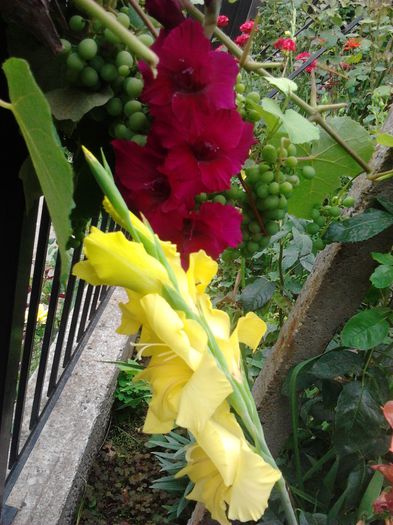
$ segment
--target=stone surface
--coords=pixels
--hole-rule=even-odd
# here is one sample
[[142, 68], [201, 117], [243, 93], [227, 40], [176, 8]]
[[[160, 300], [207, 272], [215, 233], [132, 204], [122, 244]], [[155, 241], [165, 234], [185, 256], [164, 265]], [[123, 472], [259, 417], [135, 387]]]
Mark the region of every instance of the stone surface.
[[128, 338], [114, 333], [120, 322], [120, 313], [117, 302], [127, 299], [121, 290], [115, 290], [104, 310], [92, 335], [88, 341], [77, 363], [43, 429], [6, 503], [18, 509], [13, 525], [68, 525], [73, 523], [74, 512], [82, 491], [91, 463], [105, 436], [111, 408], [118, 370], [115, 365], [103, 362], [124, 359], [129, 351]]

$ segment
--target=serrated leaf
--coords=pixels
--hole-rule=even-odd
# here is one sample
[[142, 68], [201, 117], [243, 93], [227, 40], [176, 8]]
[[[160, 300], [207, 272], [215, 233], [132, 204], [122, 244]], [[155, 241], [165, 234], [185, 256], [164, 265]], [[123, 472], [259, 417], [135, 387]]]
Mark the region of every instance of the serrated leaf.
[[32, 76], [28, 63], [22, 59], [10, 58], [2, 65], [8, 82], [9, 92], [13, 113], [17, 121], [27, 146], [43, 193], [47, 204], [54, 229], [61, 256], [62, 266], [62, 276], [64, 276], [68, 266], [69, 258], [66, 248], [67, 243], [72, 233], [70, 217], [70, 213], [74, 206], [73, 197], [73, 172], [70, 164], [66, 159], [58, 136], [53, 124], [49, 106], [43, 94]]
[[386, 229], [393, 224], [393, 215], [385, 211], [371, 208], [362, 213], [357, 215], [343, 221], [332, 223], [329, 227], [324, 237], [324, 239], [330, 242], [340, 242], [344, 243], [364, 241], [378, 234]]
[[77, 123], [82, 117], [92, 109], [104, 105], [113, 95], [113, 91], [108, 87], [99, 92], [88, 92], [69, 87], [65, 87], [45, 93], [45, 95], [49, 103], [53, 115], [58, 121], [66, 120], [70, 120]]
[[381, 265], [375, 269], [373, 273], [370, 277], [371, 282], [376, 288], [381, 289], [389, 287], [393, 282], [393, 266]]
[[377, 143], [391, 148], [392, 146], [393, 148], [393, 135], [388, 133], [378, 133], [376, 137], [376, 141]]
[[275, 289], [275, 285], [270, 281], [264, 277], [256, 279], [252, 284], [246, 286], [243, 290], [239, 298], [239, 300], [242, 304], [246, 312], [247, 311], [256, 311], [267, 303], [273, 295]]
[[[311, 179], [302, 179], [300, 184], [295, 188], [288, 202], [288, 209], [289, 213], [301, 218], [311, 218], [311, 213], [314, 206], [321, 204], [324, 198], [339, 187], [341, 177], [346, 176], [352, 178], [362, 172], [361, 166], [338, 144], [325, 131], [321, 130], [320, 140], [311, 146], [300, 147], [299, 155], [304, 156], [310, 156], [311, 160], [299, 162], [299, 166], [306, 165], [312, 165], [316, 171], [316, 176]], [[365, 129], [359, 124], [348, 117], [333, 117], [326, 120], [350, 147], [359, 154], [362, 159], [368, 162], [372, 155], [374, 148], [372, 140]]]
[[362, 350], [368, 350], [382, 343], [389, 332], [389, 325], [386, 319], [390, 313], [390, 308], [375, 308], [373, 309], [363, 310], [351, 318], [345, 325], [342, 331], [341, 336], [342, 342], [345, 347], [356, 348]]

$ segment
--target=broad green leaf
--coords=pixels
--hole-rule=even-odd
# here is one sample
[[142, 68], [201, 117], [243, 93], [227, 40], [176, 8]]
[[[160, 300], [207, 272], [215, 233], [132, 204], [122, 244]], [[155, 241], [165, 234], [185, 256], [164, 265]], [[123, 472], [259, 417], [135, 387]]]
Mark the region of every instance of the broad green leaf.
[[266, 79], [270, 84], [274, 86], [278, 89], [285, 94], [288, 94], [297, 90], [297, 84], [293, 81], [287, 78], [286, 78], [267, 77]]
[[393, 282], [393, 266], [389, 266], [384, 264], [379, 266], [375, 269], [373, 273], [370, 277], [370, 280], [376, 288], [381, 289], [389, 287]]
[[311, 376], [321, 379], [334, 379], [340, 376], [352, 374], [357, 374], [361, 372], [363, 364], [363, 358], [357, 353], [347, 350], [332, 350], [322, 355], [313, 365], [309, 372]]
[[368, 389], [359, 382], [354, 381], [344, 386], [337, 403], [333, 441], [338, 454], [343, 457], [352, 453], [356, 453], [366, 458], [374, 458], [380, 455], [384, 455], [388, 450], [390, 438], [386, 433], [386, 424], [379, 403], [373, 398]]
[[389, 253], [372, 252], [371, 255], [373, 259], [381, 264], [386, 265], [393, 265], [393, 255]]
[[252, 284], [246, 286], [242, 292], [239, 299], [243, 306], [246, 311], [256, 311], [267, 303], [271, 298], [275, 290], [275, 285], [264, 277], [256, 279]]
[[288, 109], [284, 113], [276, 102], [268, 98], [263, 98], [261, 105], [262, 111], [261, 113], [269, 130], [271, 130], [276, 127], [278, 118], [281, 122], [280, 132], [286, 133], [293, 144], [304, 144], [319, 139], [320, 133], [319, 128], [297, 112], [292, 109]]
[[[311, 218], [311, 212], [314, 206], [320, 204], [323, 200], [327, 196], [339, 187], [341, 182], [341, 177], [346, 176], [352, 178], [362, 172], [361, 166], [332, 138], [321, 128], [320, 140], [311, 146], [299, 147], [301, 156], [311, 156], [310, 160], [300, 162], [299, 165], [312, 165], [316, 171], [316, 176], [310, 180], [302, 179], [300, 185], [296, 187], [288, 203], [290, 213], [298, 217]], [[359, 154], [362, 159], [368, 162], [372, 155], [374, 148], [373, 143], [366, 130], [359, 124], [348, 117], [333, 117], [326, 120], [350, 147]]]
[[393, 215], [382, 210], [370, 208], [363, 213], [354, 216], [341, 222], [332, 223], [329, 227], [324, 237], [325, 240], [332, 242], [339, 242], [346, 243], [364, 241], [378, 234], [386, 229], [393, 224]]
[[378, 496], [380, 495], [384, 481], [384, 477], [382, 473], [378, 471], [375, 471], [364, 493], [359, 506], [358, 511], [358, 520], [365, 520], [372, 517], [373, 513], [373, 504]]
[[27, 146], [43, 193], [45, 197], [55, 232], [62, 260], [62, 275], [67, 270], [68, 256], [66, 249], [67, 242], [72, 232], [70, 218], [70, 213], [74, 205], [72, 197], [73, 191], [73, 174], [71, 166], [66, 159], [52, 121], [49, 105], [34, 79], [32, 75], [27, 62], [21, 59], [11, 58], [4, 63], [3, 68], [8, 81], [9, 93], [13, 113], [17, 121]]
[[382, 343], [389, 332], [389, 325], [386, 319], [390, 313], [390, 308], [375, 308], [373, 309], [363, 310], [351, 318], [345, 325], [342, 331], [341, 336], [342, 342], [344, 346], [361, 350], [368, 350]]
[[379, 144], [390, 147], [393, 147], [393, 136], [392, 134], [384, 133], [378, 133], [376, 137], [376, 142]]
[[112, 89], [108, 88], [100, 92], [87, 92], [75, 88], [67, 87], [58, 89], [45, 93], [45, 95], [49, 103], [53, 116], [58, 120], [70, 120], [77, 123], [82, 117], [92, 109], [104, 105], [113, 95]]
[[393, 215], [393, 202], [390, 200], [384, 197], [380, 196], [378, 196], [377, 199], [378, 202], [384, 207], [386, 211]]

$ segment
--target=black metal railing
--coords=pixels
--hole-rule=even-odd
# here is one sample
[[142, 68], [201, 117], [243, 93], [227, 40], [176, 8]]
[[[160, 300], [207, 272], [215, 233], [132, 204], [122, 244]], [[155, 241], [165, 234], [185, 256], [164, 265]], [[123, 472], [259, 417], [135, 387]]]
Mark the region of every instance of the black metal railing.
[[[13, 376], [13, 395], [8, 397], [8, 428], [2, 422], [0, 450], [0, 479], [4, 480], [3, 497], [5, 501], [21, 470], [83, 348], [84, 344], [98, 320], [101, 310], [109, 298], [111, 288], [103, 286], [93, 287], [72, 275], [72, 266], [83, 258], [81, 245], [74, 249], [67, 279], [62, 283], [60, 275], [60, 256], [56, 246], [47, 206], [42, 198], [25, 218], [22, 224], [22, 238], [23, 248], [19, 255], [15, 296], [19, 297], [18, 306], [11, 324], [14, 334], [4, 352], [3, 359], [7, 354], [20, 356], [17, 362], [13, 359], [5, 363], [5, 378]], [[103, 213], [92, 221], [90, 226], [97, 226], [104, 231], [113, 231], [117, 227], [107, 214]], [[12, 509], [4, 506], [1, 524], [10, 523], [13, 516]], [[23, 321], [22, 329], [15, 330]]]

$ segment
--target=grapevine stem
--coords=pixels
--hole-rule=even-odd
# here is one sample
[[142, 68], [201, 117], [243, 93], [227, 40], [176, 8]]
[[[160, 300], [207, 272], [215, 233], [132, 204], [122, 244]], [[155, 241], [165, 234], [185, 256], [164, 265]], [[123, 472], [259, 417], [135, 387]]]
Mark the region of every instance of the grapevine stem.
[[[372, 169], [341, 137], [329, 124], [324, 121], [317, 108], [314, 108], [291, 91], [288, 95], [292, 101], [310, 115], [314, 121], [328, 133], [367, 173], [371, 173]], [[235, 57], [240, 58], [243, 52], [241, 48], [234, 43], [227, 35], [217, 28], [214, 33]], [[244, 64], [244, 68], [249, 71], [254, 71], [258, 74], [266, 78], [273, 77], [266, 69], [263, 65], [256, 62], [249, 58]], [[204, 18], [202, 13], [188, 0], [182, 0], [183, 5], [192, 16], [202, 22]]]
[[135, 0], [127, 0], [129, 1], [129, 3], [138, 15], [143, 21], [146, 26], [149, 30], [152, 35], [156, 38], [158, 37], [158, 32], [152, 23], [150, 19], [146, 14], [144, 10], [140, 7], [139, 3]]
[[4, 101], [0, 99], [0, 107], [4, 107], [2, 108], [10, 110], [12, 111], [12, 104]]
[[248, 185], [243, 179], [241, 175], [237, 175], [240, 182], [246, 193], [250, 206], [263, 234], [267, 237], [267, 234], [264, 223], [260, 214], [256, 206], [256, 204], [254, 196]]
[[91, 16], [99, 20], [103, 25], [114, 33], [131, 51], [144, 60], [155, 70], [158, 63], [158, 56], [152, 51], [132, 33], [123, 26], [112, 16], [104, 9], [93, 0], [74, 0], [74, 3], [82, 10], [86, 12]]
[[217, 18], [219, 14], [221, 8], [222, 0], [213, 0], [209, 3], [205, 3], [204, 27], [205, 34], [209, 40], [212, 36], [217, 25]]
[[331, 110], [339, 109], [347, 107], [348, 104], [346, 103], [333, 103], [331, 104], [326, 104], [318, 105], [316, 108], [318, 111], [320, 113]]

